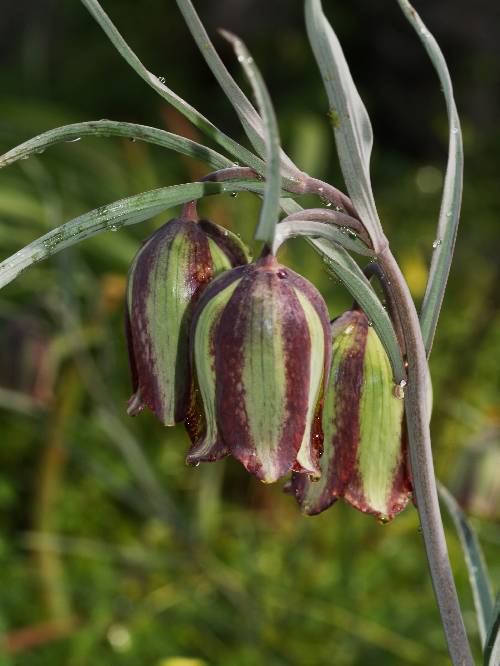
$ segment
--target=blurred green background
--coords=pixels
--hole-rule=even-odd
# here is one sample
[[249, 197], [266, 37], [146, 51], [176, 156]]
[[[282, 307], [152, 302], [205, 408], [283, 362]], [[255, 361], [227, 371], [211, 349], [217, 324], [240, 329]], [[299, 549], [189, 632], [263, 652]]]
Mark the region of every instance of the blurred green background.
[[[126, 271], [141, 241], [168, 216], [113, 233], [106, 232], [31, 269], [0, 293], [0, 666], [110, 665], [179, 666], [341, 666], [421, 664], [439, 666], [449, 663], [413, 506], [385, 527], [339, 502], [319, 517], [305, 518], [278, 484], [267, 488], [246, 474], [235, 460], [188, 469], [183, 462], [188, 440], [181, 427], [166, 430], [147, 412], [132, 420], [124, 412], [130, 389], [122, 323]], [[456, 254], [431, 361], [434, 388], [433, 437], [437, 474], [457, 495], [472, 517], [497, 586], [499, 579], [499, 354], [500, 336], [498, 251], [500, 44], [497, 33], [498, 3], [492, 1], [428, 0], [415, 3], [444, 50], [450, 66], [463, 125], [466, 156], [464, 208]], [[342, 42], [374, 125], [373, 181], [383, 225], [418, 302], [422, 298], [432, 248], [446, 154], [446, 119], [439, 84], [420, 44], [394, 2], [332, 0], [324, 3]], [[4, 0], [0, 30], [0, 152], [59, 124], [103, 118], [141, 122], [203, 140], [129, 69], [79, 2]], [[88, 139], [54, 148], [0, 172], [0, 251], [2, 259], [51, 228], [87, 210], [143, 190], [196, 179], [207, 172], [201, 164], [141, 143], [115, 139]], [[223, 56], [241, 81], [228, 48], [214, 32], [221, 25], [244, 37], [265, 76], [275, 102], [285, 148], [302, 168], [341, 187], [324, 95], [303, 27], [301, 2], [252, 0], [196, 2]], [[172, 1], [106, 0], [105, 7], [146, 65], [223, 129], [244, 141], [235, 116], [208, 72]], [[316, 282], [327, 300], [333, 318], [349, 306], [350, 298], [303, 241], [296, 240], [282, 252], [282, 259]], [[237, 231], [250, 243], [258, 212], [258, 199], [243, 195], [212, 198], [200, 205], [202, 214]], [[457, 539], [446, 517], [450, 551], [466, 622], [478, 657], [478, 637], [465, 567]]]

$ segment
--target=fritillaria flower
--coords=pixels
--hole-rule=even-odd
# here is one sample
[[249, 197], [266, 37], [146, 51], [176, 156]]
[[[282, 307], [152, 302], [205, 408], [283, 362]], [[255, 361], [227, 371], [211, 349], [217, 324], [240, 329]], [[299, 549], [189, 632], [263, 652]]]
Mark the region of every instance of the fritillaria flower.
[[137, 254], [129, 271], [127, 293], [126, 326], [134, 393], [129, 402], [128, 414], [135, 415], [146, 406], [152, 410], [164, 425], [173, 425], [185, 418], [191, 392], [191, 376], [189, 358], [189, 328], [194, 304], [205, 287], [218, 274], [248, 261], [247, 252], [237, 236], [208, 221], [194, 221], [182, 218], [171, 220], [156, 231], [145, 243]]
[[390, 362], [379, 338], [362, 311], [354, 309], [345, 313], [332, 323], [333, 348], [331, 372], [325, 399], [322, 421], [324, 436], [324, 451], [320, 461], [322, 476], [316, 483], [301, 475], [294, 475], [291, 488], [304, 512], [310, 515], [323, 511], [340, 497], [360, 511], [375, 515], [382, 521], [387, 521], [403, 510], [409, 500], [411, 488], [405, 453], [403, 426], [403, 392], [400, 386], [395, 387]]
[[192, 349], [198, 392], [187, 426], [194, 444], [187, 457], [190, 464], [215, 460], [231, 454], [262, 481], [272, 483], [292, 470], [314, 476], [320, 475], [318, 461], [322, 438], [319, 423], [321, 402], [330, 362], [331, 338], [327, 309], [323, 299], [314, 286], [298, 274], [279, 264], [274, 256], [266, 254], [253, 264], [236, 268], [220, 276], [206, 289], [196, 307], [192, 327]]

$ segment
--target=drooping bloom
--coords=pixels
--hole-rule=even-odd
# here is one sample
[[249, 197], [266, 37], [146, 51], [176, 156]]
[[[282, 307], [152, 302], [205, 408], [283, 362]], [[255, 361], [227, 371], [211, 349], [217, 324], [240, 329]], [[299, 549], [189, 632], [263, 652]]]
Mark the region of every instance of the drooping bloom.
[[403, 403], [401, 387], [395, 387], [390, 362], [380, 340], [362, 310], [349, 310], [332, 323], [333, 348], [331, 372], [325, 399], [322, 422], [324, 434], [324, 451], [320, 461], [322, 474], [320, 480], [313, 483], [303, 475], [293, 475], [291, 489], [305, 514], [314, 515], [326, 509], [340, 497], [361, 511], [375, 515], [382, 521], [390, 520], [405, 507], [410, 497], [411, 487], [406, 458], [403, 428]]
[[247, 251], [237, 236], [208, 221], [196, 222], [182, 218], [171, 220], [156, 231], [145, 243], [137, 254], [129, 271], [127, 292], [126, 327], [134, 393], [129, 402], [128, 414], [135, 415], [147, 405], [165, 425], [172, 425], [185, 418], [191, 392], [191, 376], [189, 360], [189, 330], [193, 306], [205, 286], [218, 274], [248, 261]]
[[319, 423], [321, 402], [330, 362], [331, 338], [327, 309], [323, 299], [315, 287], [298, 274], [279, 264], [273, 255], [265, 255], [253, 264], [237, 268], [222, 275], [207, 288], [197, 305], [193, 319], [191, 341], [198, 390], [197, 403], [191, 412], [188, 427], [193, 443], [187, 459], [192, 465], [202, 461], [212, 461], [231, 454], [262, 481], [272, 483], [292, 470], [319, 476], [318, 460], [322, 439]]

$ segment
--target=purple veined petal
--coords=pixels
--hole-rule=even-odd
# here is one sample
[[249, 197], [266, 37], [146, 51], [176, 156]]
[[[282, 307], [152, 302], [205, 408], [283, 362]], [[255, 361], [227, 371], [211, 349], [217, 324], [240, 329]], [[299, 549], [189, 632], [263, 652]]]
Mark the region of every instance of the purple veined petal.
[[360, 511], [374, 515], [384, 522], [390, 520], [405, 507], [409, 499], [411, 489], [402, 433], [403, 401], [395, 397], [390, 363], [377, 335], [369, 325], [365, 314], [352, 309], [333, 323], [333, 352], [331, 376], [323, 413], [323, 428], [325, 435], [324, 452], [320, 462], [323, 477], [316, 483], [294, 474], [292, 489], [304, 512], [311, 515], [321, 512], [341, 497]]
[[[309, 453], [312, 436], [311, 428], [325, 372], [325, 344], [321, 317], [302, 291], [295, 286], [300, 277], [283, 267], [270, 255], [247, 269], [224, 309], [215, 335], [217, 419], [222, 436], [232, 455], [261, 480], [270, 483], [288, 473], [297, 463], [297, 457], [305, 440], [303, 460], [299, 464], [303, 471], [315, 475], [319, 474], [317, 463]], [[321, 315], [327, 313], [324, 303]]]
[[195, 369], [194, 386], [187, 417], [185, 424], [192, 443], [186, 459], [187, 464], [196, 465], [202, 462], [212, 462], [228, 455], [228, 449], [221, 436], [218, 425], [215, 406], [216, 396], [215, 352], [215, 337], [221, 314], [225, 305], [239, 283], [247, 268], [242, 266], [222, 274], [207, 288], [196, 306], [191, 327], [191, 356]]
[[145, 406], [149, 407], [165, 425], [172, 425], [187, 417], [193, 389], [189, 358], [189, 329], [194, 304], [205, 287], [216, 275], [231, 268], [240, 261], [247, 261], [243, 244], [232, 234], [222, 243], [217, 242], [218, 235], [224, 236], [224, 231], [207, 220], [202, 224], [186, 219], [176, 219], [169, 222], [155, 232], [146, 242], [136, 256], [129, 272], [127, 299], [129, 348], [134, 387], [134, 393], [129, 403], [129, 413], [135, 415]]

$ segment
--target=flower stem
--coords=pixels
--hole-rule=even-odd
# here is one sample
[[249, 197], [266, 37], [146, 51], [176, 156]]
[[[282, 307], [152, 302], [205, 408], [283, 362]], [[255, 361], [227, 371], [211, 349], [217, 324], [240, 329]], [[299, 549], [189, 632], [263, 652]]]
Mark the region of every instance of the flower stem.
[[473, 660], [460, 608], [451, 568], [439, 506], [432, 456], [429, 425], [430, 417], [427, 407], [427, 386], [428, 378], [427, 361], [418, 316], [409, 290], [398, 264], [387, 246], [378, 257], [381, 267], [391, 285], [393, 295], [402, 326], [408, 361], [408, 382], [405, 401], [413, 486], [432, 580], [451, 659], [454, 666], [473, 666]]
[[[405, 279], [390, 249], [386, 237], [373, 238], [376, 256], [383, 276], [384, 290], [391, 289], [390, 303], [395, 319], [396, 332], [402, 337], [402, 348], [406, 353], [408, 365], [408, 384], [405, 390], [405, 405], [413, 486], [432, 582], [453, 666], [474, 666], [472, 655], [462, 616], [450, 563], [438, 499], [432, 454], [429, 423], [431, 419], [427, 409], [428, 368], [426, 353], [417, 312]], [[344, 209], [355, 219], [360, 219], [350, 199], [335, 188], [319, 180], [307, 178], [305, 182], [304, 191], [317, 194], [337, 205], [340, 200]]]

